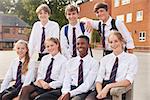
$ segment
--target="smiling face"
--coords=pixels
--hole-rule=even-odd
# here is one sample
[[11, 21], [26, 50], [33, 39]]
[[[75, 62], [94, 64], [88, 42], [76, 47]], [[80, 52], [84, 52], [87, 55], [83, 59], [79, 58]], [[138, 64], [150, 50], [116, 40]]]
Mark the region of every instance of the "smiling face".
[[47, 22], [48, 22], [49, 16], [48, 12], [44, 11], [45, 10], [40, 10], [38, 14], [38, 17], [40, 21], [44, 23]]
[[15, 48], [16, 52], [19, 57], [20, 61], [23, 57], [24, 58], [28, 51], [27, 44], [23, 43], [17, 43], [15, 46]]
[[105, 22], [108, 20], [109, 16], [108, 10], [107, 12], [106, 9], [102, 8], [100, 8], [95, 12], [97, 17], [101, 20]]
[[59, 51], [59, 44], [56, 43], [51, 40], [46, 40], [48, 41], [45, 41], [46, 48], [49, 53], [53, 56], [55, 56]]
[[76, 12], [78, 11], [67, 11], [66, 13], [66, 17], [68, 20], [70, 24], [76, 24], [79, 16], [80, 15]]
[[[124, 43], [122, 40], [124, 40], [122, 38], [121, 34], [117, 33], [119, 34], [110, 34], [109, 38], [108, 39], [109, 44], [113, 51], [113, 52], [117, 54], [123, 51], [123, 47]], [[120, 36], [121, 36], [121, 38], [119, 38]]]
[[88, 53], [89, 44], [87, 40], [83, 38], [79, 38], [78, 37], [77, 42], [76, 46], [77, 44], [77, 49], [79, 52], [80, 57], [83, 57], [87, 55]]

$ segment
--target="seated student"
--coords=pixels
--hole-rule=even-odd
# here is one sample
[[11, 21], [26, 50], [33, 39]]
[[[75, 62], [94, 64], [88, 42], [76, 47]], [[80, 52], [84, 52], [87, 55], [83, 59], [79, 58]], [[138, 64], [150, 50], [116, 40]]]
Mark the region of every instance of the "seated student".
[[[93, 90], [94, 86], [94, 81], [95, 81], [99, 66], [99, 63], [89, 55], [88, 54], [89, 42], [89, 38], [87, 36], [83, 35], [82, 35], [77, 38], [77, 44], [76, 42], [78, 53], [79, 51], [79, 56], [73, 58], [68, 61], [67, 63], [65, 76], [62, 89], [62, 94], [59, 98], [59, 100], [71, 100], [69, 99], [76, 100], [85, 100], [86, 96]], [[54, 98], [53, 100], [55, 100]]]
[[62, 67], [64, 63], [68, 60], [61, 54], [60, 44], [59, 40], [56, 38], [51, 37], [46, 39], [45, 44], [46, 48], [49, 53], [49, 54], [43, 57], [38, 68], [38, 73], [36, 81], [27, 86], [23, 88], [21, 93], [20, 98], [19, 100], [32, 100], [37, 96], [44, 93], [48, 92], [54, 89], [60, 88], [62, 85], [62, 81], [61, 79], [63, 78], [65, 70], [66, 69]]
[[92, 93], [95, 94], [95, 98], [93, 98], [90, 100], [100, 99], [104, 100], [107, 99], [111, 100], [112, 97], [110, 96], [109, 91], [111, 88], [120, 87], [126, 87], [133, 83], [134, 78], [137, 71], [138, 65], [137, 57], [133, 54], [131, 54], [124, 52], [124, 47], [125, 43], [124, 39], [120, 33], [116, 31], [111, 31], [111, 33], [108, 38], [108, 40], [109, 44], [113, 51], [113, 53], [107, 55], [102, 58], [100, 62], [100, 67], [96, 81], [96, 87], [97, 95], [96, 93]]
[[[23, 87], [29, 84], [33, 81], [34, 81], [35, 77], [34, 73], [35, 73], [34, 62], [32, 61], [30, 61], [28, 50], [28, 45], [27, 47], [28, 43], [27, 42], [23, 40], [19, 40], [15, 45], [14, 49], [15, 49], [18, 56], [18, 57], [13, 60], [12, 60], [11, 64], [3, 81], [1, 85], [0, 100], [11, 100], [16, 97], [17, 97], [22, 87]], [[13, 86], [9, 87], [9, 83], [14, 80], [15, 82], [15, 84]]]

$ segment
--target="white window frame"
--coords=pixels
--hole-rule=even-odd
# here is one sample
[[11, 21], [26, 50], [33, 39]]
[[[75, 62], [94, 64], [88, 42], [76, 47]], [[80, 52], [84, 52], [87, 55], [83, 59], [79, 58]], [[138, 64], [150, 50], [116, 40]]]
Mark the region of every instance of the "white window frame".
[[118, 15], [117, 14], [116, 19], [118, 19], [124, 22], [124, 15]]
[[130, 4], [130, 0], [121, 0], [121, 5], [123, 5]]
[[131, 23], [132, 21], [132, 13], [127, 13], [126, 16], [126, 23]]
[[139, 41], [142, 42], [146, 41], [146, 32], [145, 31], [141, 31], [140, 33], [139, 31]]
[[143, 19], [143, 10], [140, 10], [136, 12], [136, 21], [142, 21]]
[[114, 0], [114, 7], [119, 7], [120, 3], [120, 0]]

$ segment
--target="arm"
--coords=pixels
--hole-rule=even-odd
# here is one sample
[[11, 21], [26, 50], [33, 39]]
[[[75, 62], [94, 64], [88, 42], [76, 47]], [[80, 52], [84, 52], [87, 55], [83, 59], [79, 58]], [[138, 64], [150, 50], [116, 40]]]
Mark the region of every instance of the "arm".
[[91, 64], [92, 67], [89, 71], [88, 75], [84, 81], [80, 86], [75, 89], [71, 91], [70, 90], [71, 97], [77, 95], [78, 94], [85, 93], [89, 91], [91, 88], [93, 84], [94, 86], [95, 78], [96, 80], [97, 71], [99, 67], [99, 66], [98, 62], [94, 61], [94, 64]]
[[6, 89], [9, 85], [9, 84], [13, 79], [13, 63], [12, 61], [11, 65], [10, 65], [8, 70], [3, 81], [1, 85], [1, 89], [0, 92], [1, 92]]
[[36, 42], [35, 40], [36, 36], [35, 37], [36, 33], [36, 24], [34, 24], [30, 35], [28, 47], [29, 47], [29, 53], [30, 57], [32, 57], [35, 50]]
[[69, 58], [70, 60], [71, 56], [69, 49], [69, 45], [67, 41], [67, 39], [64, 32], [64, 27], [61, 28], [60, 37], [60, 41], [62, 53], [65, 57], [67, 57], [68, 60]]
[[133, 53], [133, 50], [135, 46], [134, 47], [134, 42], [132, 37], [124, 23], [118, 20], [116, 20], [116, 26], [119, 31], [123, 36], [126, 42], [126, 46], [129, 53]]

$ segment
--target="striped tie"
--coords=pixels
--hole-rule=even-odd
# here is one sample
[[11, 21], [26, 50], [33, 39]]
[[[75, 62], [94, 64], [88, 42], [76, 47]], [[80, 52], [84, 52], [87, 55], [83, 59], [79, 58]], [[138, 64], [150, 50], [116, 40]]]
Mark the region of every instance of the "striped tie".
[[118, 66], [118, 57], [116, 57], [116, 59], [111, 72], [110, 76], [110, 80], [111, 82], [115, 82], [116, 75]]
[[78, 73], [78, 86], [80, 86], [83, 82], [83, 60], [81, 58], [80, 63]]
[[22, 85], [21, 80], [21, 75], [22, 63], [23, 62], [19, 61], [19, 65], [18, 66], [16, 79], [15, 87], [20, 87]]
[[102, 45], [104, 49], [105, 47], [105, 28], [106, 24], [102, 24], [103, 28], [102, 35]]
[[42, 27], [43, 31], [42, 33], [41, 44], [41, 48], [40, 49], [41, 53], [44, 51], [45, 47], [44, 43], [45, 41], [45, 29], [46, 28]]
[[49, 77], [51, 77], [51, 73], [53, 65], [54, 58], [51, 58], [51, 61], [49, 65], [47, 70], [45, 79], [43, 80], [46, 81], [48, 83], [49, 83], [53, 80]]
[[76, 57], [77, 56], [76, 45], [76, 36], [75, 29], [77, 28], [73, 27], [73, 42], [72, 40], [73, 46], [73, 53], [72, 57]]

